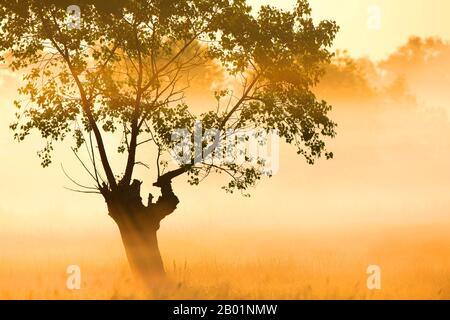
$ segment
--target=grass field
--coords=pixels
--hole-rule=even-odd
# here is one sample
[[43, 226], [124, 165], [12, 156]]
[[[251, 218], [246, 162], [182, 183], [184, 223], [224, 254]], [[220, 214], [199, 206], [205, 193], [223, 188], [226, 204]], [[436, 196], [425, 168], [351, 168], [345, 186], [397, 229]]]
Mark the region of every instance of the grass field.
[[[203, 239], [204, 234], [194, 233], [178, 234], [166, 233], [161, 236], [161, 247], [170, 279], [170, 284], [155, 289], [150, 292], [137, 285], [129, 272], [119, 240], [116, 236], [69, 239], [59, 236], [61, 241], [53, 242], [51, 236], [45, 239], [27, 239], [7, 244], [3, 241], [3, 249], [0, 255], [0, 298], [5, 299], [228, 299], [450, 299], [450, 238], [446, 227], [437, 228], [418, 226], [409, 228], [348, 232], [323, 232], [271, 234], [260, 232], [245, 235], [241, 232], [229, 232]], [[81, 269], [82, 289], [70, 291], [66, 286], [66, 267], [71, 264], [78, 264]], [[372, 264], [381, 266], [381, 290], [368, 290], [366, 268]]]

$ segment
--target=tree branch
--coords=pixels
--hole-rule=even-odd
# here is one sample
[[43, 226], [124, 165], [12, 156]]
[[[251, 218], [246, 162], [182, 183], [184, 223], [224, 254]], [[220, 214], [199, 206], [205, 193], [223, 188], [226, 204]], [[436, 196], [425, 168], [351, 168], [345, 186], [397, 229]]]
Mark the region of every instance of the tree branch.
[[46, 21], [41, 12], [39, 15], [41, 21], [45, 32], [47, 37], [66, 62], [79, 91], [81, 98], [82, 108], [94, 133], [97, 143], [102, 164], [104, 168], [107, 178], [109, 184], [112, 189], [116, 189], [117, 185], [114, 176], [113, 172], [109, 163], [104, 144], [100, 131], [90, 109], [90, 104], [88, 100], [83, 86], [78, 76], [73, 67], [71, 62], [69, 53], [66, 46], [62, 43], [64, 50], [60, 48], [56, 41], [52, 36], [52, 34]]

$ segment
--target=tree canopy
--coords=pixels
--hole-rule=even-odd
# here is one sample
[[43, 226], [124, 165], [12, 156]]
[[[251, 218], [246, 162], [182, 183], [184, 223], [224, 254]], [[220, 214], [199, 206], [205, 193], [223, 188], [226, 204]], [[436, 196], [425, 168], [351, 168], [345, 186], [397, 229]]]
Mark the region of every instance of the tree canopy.
[[[95, 189], [113, 191], [122, 185], [131, 185], [134, 169], [138, 162], [137, 149], [152, 143], [156, 150], [157, 183], [188, 172], [191, 183], [196, 184], [211, 172], [226, 172], [231, 178], [226, 190], [244, 190], [261, 178], [260, 161], [241, 164], [208, 162], [194, 157], [174, 168], [166, 164], [174, 145], [173, 132], [180, 128], [192, 129], [198, 121], [204, 130], [217, 129], [223, 139], [228, 130], [245, 131], [252, 128], [276, 129], [281, 138], [295, 146], [311, 165], [320, 156], [332, 157], [332, 153], [326, 151], [324, 139], [335, 135], [335, 124], [327, 115], [332, 106], [314, 96], [311, 90], [323, 73], [323, 65], [329, 63], [332, 54], [329, 49], [339, 28], [332, 20], [314, 23], [307, 0], [299, 0], [292, 11], [284, 11], [271, 6], [263, 6], [256, 15], [244, 0], [141, 0], [107, 1], [78, 1], [82, 19], [79, 27], [73, 28], [70, 22], [73, 18], [67, 11], [68, 1], [25, 0], [21, 1], [3, 1], [0, 5], [0, 48], [12, 69], [24, 71], [24, 84], [20, 91], [24, 98], [16, 101], [17, 121], [11, 125], [17, 140], [22, 140], [37, 129], [46, 143], [40, 154], [43, 166], [49, 166], [54, 142], [73, 137], [75, 151], [86, 144], [90, 161], [86, 167], [95, 181]], [[223, 71], [232, 84], [203, 94], [215, 97], [218, 104], [199, 108], [186, 103], [185, 96], [192, 74], [206, 72], [207, 64]], [[105, 143], [104, 136], [109, 133], [120, 134], [122, 143], [114, 149], [126, 155], [123, 171], [114, 172], [108, 156], [111, 148]], [[206, 147], [205, 154], [213, 156], [219, 153], [209, 141], [201, 141]]]

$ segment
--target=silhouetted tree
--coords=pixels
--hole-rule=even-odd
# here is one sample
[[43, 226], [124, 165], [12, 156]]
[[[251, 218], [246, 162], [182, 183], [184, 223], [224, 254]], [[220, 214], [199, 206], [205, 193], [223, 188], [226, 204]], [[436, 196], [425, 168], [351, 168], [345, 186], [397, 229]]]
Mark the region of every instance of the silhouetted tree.
[[[219, 147], [218, 138], [224, 139], [229, 130], [245, 130], [250, 128], [277, 129], [280, 136], [296, 147], [309, 163], [324, 154], [328, 159], [333, 155], [325, 150], [324, 136], [334, 137], [335, 124], [326, 116], [331, 108], [325, 101], [318, 101], [310, 89], [322, 75], [322, 67], [332, 56], [328, 50], [338, 29], [334, 22], [326, 20], [314, 25], [307, 0], [299, 0], [294, 10], [289, 12], [264, 5], [255, 17], [244, 0], [185, 0], [78, 1], [82, 20], [80, 27], [74, 27], [65, 7], [76, 1], [2, 1], [0, 8], [0, 50], [13, 56], [10, 68], [25, 71], [24, 85], [19, 92], [30, 99], [17, 102], [17, 122], [11, 125], [18, 141], [23, 140], [35, 128], [47, 143], [39, 153], [44, 167], [51, 163], [52, 143], [73, 136], [75, 143], [73, 150], [77, 156], [81, 146], [87, 146], [90, 163], [81, 162], [96, 184], [85, 192], [98, 192], [104, 197], [110, 215], [118, 225], [132, 270], [148, 281], [165, 274], [157, 242], [157, 231], [163, 218], [173, 212], [179, 202], [172, 189], [171, 180], [186, 173], [191, 184], [197, 184], [211, 172], [224, 172], [232, 178], [226, 190], [245, 190], [262, 177], [261, 161], [248, 161], [239, 165], [231, 162], [217, 164], [203, 159], [219, 156], [222, 151]], [[233, 90], [218, 90], [214, 92], [218, 104], [196, 115], [184, 101], [184, 93], [189, 84], [191, 73], [211, 63], [220, 67], [233, 82]], [[172, 133], [179, 128], [194, 128], [196, 121], [201, 121], [204, 130], [216, 128], [219, 133], [210, 145], [206, 138], [202, 141], [203, 157], [193, 156], [178, 166], [168, 165], [167, 158], [178, 142], [172, 140]], [[153, 203], [151, 194], [144, 205], [140, 192], [141, 181], [133, 179], [134, 168], [138, 165], [137, 150], [148, 142], [153, 143], [155, 150], [155, 185], [161, 189], [161, 197]], [[120, 134], [123, 139], [117, 150], [127, 159], [122, 173], [114, 174], [104, 137], [108, 133]]]

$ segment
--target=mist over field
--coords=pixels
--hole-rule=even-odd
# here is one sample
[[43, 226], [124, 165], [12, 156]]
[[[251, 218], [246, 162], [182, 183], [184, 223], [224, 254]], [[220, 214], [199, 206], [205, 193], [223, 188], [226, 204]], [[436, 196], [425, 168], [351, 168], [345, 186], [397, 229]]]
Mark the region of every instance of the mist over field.
[[[173, 286], [147, 293], [135, 283], [128, 268], [117, 228], [108, 215], [102, 197], [71, 192], [63, 188], [71, 186], [60, 165], [83, 182], [90, 181], [75, 158], [61, 144], [56, 146], [54, 164], [43, 170], [35, 153], [43, 145], [38, 134], [18, 145], [8, 127], [13, 120], [13, 102], [21, 76], [0, 68], [0, 156], [1, 160], [0, 243], [0, 298], [39, 299], [117, 298], [244, 299], [424, 299], [450, 299], [450, 289], [450, 111], [450, 44], [445, 38], [412, 36], [383, 58], [357, 57], [349, 50], [338, 50], [324, 77], [314, 90], [317, 96], [333, 105], [331, 119], [338, 124], [336, 138], [327, 141], [329, 150], [334, 152], [334, 160], [319, 160], [314, 166], [307, 165], [291, 146], [281, 144], [279, 172], [270, 179], [263, 179], [256, 188], [250, 190], [251, 198], [228, 194], [219, 188], [224, 184], [223, 176], [215, 176], [197, 186], [189, 186], [183, 177], [173, 181], [181, 202], [176, 212], [164, 220], [159, 231], [161, 252]], [[197, 76], [192, 85], [192, 102], [199, 106], [209, 105], [214, 98], [203, 94], [223, 80], [221, 72], [212, 68], [212, 78]], [[382, 272], [382, 290], [371, 291], [366, 288], [367, 265], [380, 265]], [[80, 265], [82, 278], [82, 289], [73, 291], [66, 289], [66, 268], [70, 265]], [[149, 178], [141, 194], [157, 191], [150, 185], [155, 173], [141, 167], [137, 172]]]

